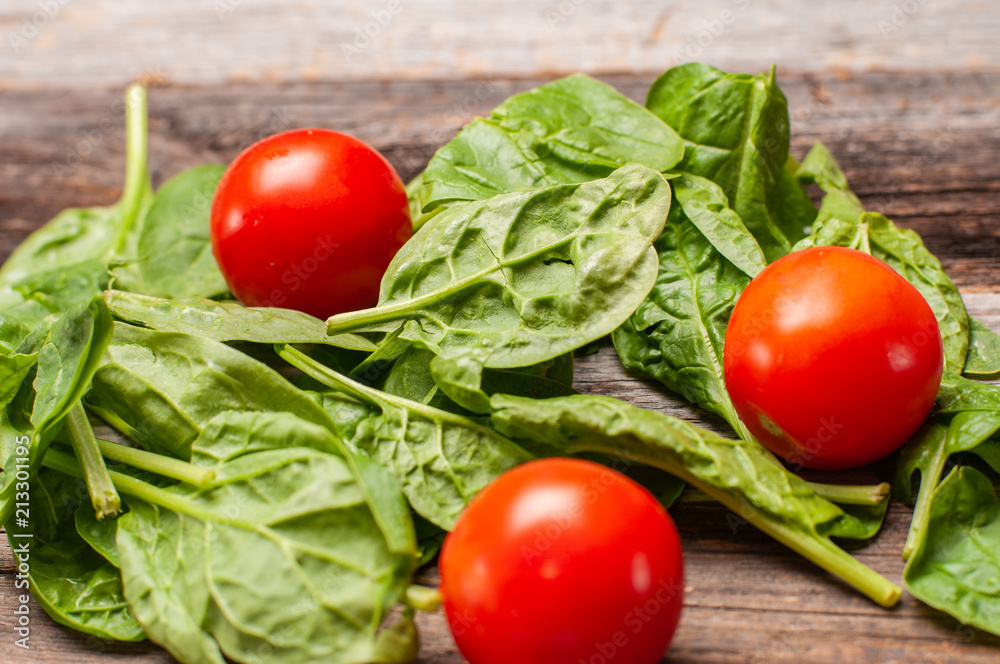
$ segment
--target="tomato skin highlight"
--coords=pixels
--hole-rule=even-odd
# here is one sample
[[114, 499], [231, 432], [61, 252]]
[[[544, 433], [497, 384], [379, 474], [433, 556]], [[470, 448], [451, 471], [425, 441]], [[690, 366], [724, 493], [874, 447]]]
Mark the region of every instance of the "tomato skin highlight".
[[929, 413], [936, 396], [944, 366], [943, 344], [935, 315], [919, 291], [883, 262], [857, 250], [839, 247], [817, 247], [795, 252], [771, 264], [752, 280], [738, 300], [728, 324], [723, 356], [726, 386], [737, 411], [750, 431], [768, 448], [791, 463], [822, 470], [843, 469], [871, 463], [897, 450], [917, 429]]
[[299, 129], [272, 135], [250, 146], [232, 162], [220, 181], [212, 204], [211, 233], [214, 256], [234, 295], [246, 306], [276, 306], [300, 310], [320, 318], [376, 305], [381, 278], [392, 257], [413, 233], [404, 185], [390, 163], [370, 146], [348, 135], [326, 129]]
[[459, 650], [473, 664], [571, 664], [610, 661], [626, 664], [653, 664], [660, 661], [670, 644], [681, 613], [683, 594], [683, 559], [678, 533], [666, 510], [641, 486], [610, 468], [588, 461], [558, 458], [534, 461], [504, 473], [472, 500], [443, 545], [439, 564], [444, 610]]

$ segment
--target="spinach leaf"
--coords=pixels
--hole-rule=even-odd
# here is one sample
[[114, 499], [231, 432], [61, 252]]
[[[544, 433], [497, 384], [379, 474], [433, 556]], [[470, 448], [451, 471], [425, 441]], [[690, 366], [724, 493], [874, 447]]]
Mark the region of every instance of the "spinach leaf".
[[933, 495], [942, 475], [948, 458], [953, 454], [974, 449], [1000, 429], [1000, 411], [976, 410], [957, 413], [947, 425], [936, 421], [926, 424], [918, 434], [901, 449], [898, 456], [895, 489], [898, 500], [909, 501], [912, 495], [912, 477], [915, 472], [920, 472], [920, 485], [908, 536], [903, 552], [904, 559], [908, 559], [922, 544], [927, 535], [926, 529], [932, 510]]
[[117, 519], [97, 520], [93, 509], [81, 502], [74, 514], [74, 522], [77, 533], [90, 547], [114, 567], [120, 569], [120, 561], [116, 542], [117, 526]]
[[339, 454], [339, 447], [332, 432], [322, 426], [306, 421], [295, 415], [285, 412], [224, 411], [209, 420], [198, 437], [192, 444], [192, 463], [199, 466], [216, 469], [229, 462], [246, 455], [262, 451], [283, 449], [291, 447], [310, 448], [329, 454]]
[[774, 187], [768, 195], [767, 206], [776, 225], [793, 245], [807, 236], [817, 216], [817, 210], [811, 199], [796, 176], [798, 164], [790, 155], [784, 169], [780, 171]]
[[685, 215], [705, 236], [718, 252], [752, 279], [767, 265], [763, 252], [738, 215], [729, 207], [726, 197], [721, 188], [710, 180], [689, 174], [683, 174], [671, 181], [674, 194]]
[[120, 519], [117, 538], [126, 598], [149, 637], [184, 663], [223, 663], [223, 655], [238, 662], [253, 662], [265, 651], [271, 659], [292, 664], [299, 662], [407, 662], [416, 654], [416, 635], [409, 612], [394, 626], [379, 629], [389, 609], [402, 599], [415, 565], [415, 539], [411, 522], [408, 534], [410, 553], [396, 552], [388, 545], [354, 473], [343, 458], [311, 449], [287, 448], [245, 454], [218, 466], [216, 484], [204, 490], [183, 485], [162, 489], [137, 481], [119, 482], [119, 491], [132, 494], [131, 511]]
[[[721, 187], [736, 213], [755, 238], [769, 263], [791, 251], [792, 241], [781, 229], [793, 225], [794, 219], [787, 221], [779, 220], [779, 214], [798, 217], [800, 208], [789, 206], [788, 201], [793, 194], [784, 172], [789, 150], [789, 122], [786, 99], [774, 81], [774, 70], [765, 75], [728, 74], [706, 64], [692, 63], [672, 68], [659, 77], [649, 89], [646, 106], [681, 136], [685, 146], [684, 157], [677, 166], [679, 170], [710, 179]], [[782, 179], [786, 180], [780, 195], [774, 193]]]
[[114, 323], [114, 336], [94, 377], [93, 387], [87, 397], [88, 406], [110, 424], [151, 450], [183, 459], [190, 458], [190, 446], [208, 422], [219, 413], [230, 411], [281, 411], [291, 413], [308, 422], [328, 426], [328, 418], [318, 405], [271, 368], [224, 344], [200, 336], [143, 329], [122, 323]]
[[968, 379], [946, 370], [943, 375], [937, 398], [932, 411], [938, 413], [953, 413], [977, 410], [1000, 411], [1000, 387]]
[[497, 433], [462, 416], [370, 388], [331, 371], [295, 348], [285, 346], [278, 353], [293, 365], [332, 388], [377, 409], [379, 413], [358, 422], [350, 443], [390, 470], [399, 480], [412, 507], [421, 517], [449, 531], [471, 497], [503, 472], [532, 458], [525, 450]]
[[144, 632], [129, 610], [124, 598], [120, 573], [111, 563], [92, 549], [76, 531], [74, 517], [78, 505], [92, 517], [94, 513], [87, 500], [87, 488], [81, 480], [43, 467], [31, 483], [30, 495], [31, 529], [21, 528], [13, 517], [5, 524], [13, 548], [25, 541], [31, 541], [29, 583], [32, 594], [49, 616], [58, 623], [95, 636], [123, 641], [139, 641], [145, 639]]
[[749, 277], [721, 255], [687, 217], [684, 210], [676, 206], [670, 212], [663, 232], [654, 244], [659, 256], [659, 273], [652, 291], [635, 312], [612, 336], [618, 355], [626, 368], [644, 371], [694, 403], [725, 418], [744, 440], [752, 440], [752, 436], [740, 420], [725, 388], [723, 373], [723, 350], [726, 327], [737, 298], [749, 282]]
[[956, 467], [934, 491], [927, 523], [927, 532], [909, 560], [904, 573], [904, 581], [908, 590], [921, 601], [953, 616], [962, 622], [996, 634], [1000, 634], [1000, 586], [997, 581], [1000, 576], [1000, 503], [989, 480], [980, 472], [970, 467]]
[[661, 231], [670, 203], [670, 187], [659, 173], [639, 165], [621, 167], [606, 179], [497, 196], [489, 200], [452, 207], [434, 218], [396, 254], [383, 279], [379, 307], [337, 315], [327, 321], [330, 334], [354, 331], [401, 331], [400, 337], [420, 344], [445, 357], [473, 354], [486, 367], [521, 367], [552, 359], [609, 333], [631, 314], [649, 291], [656, 277], [656, 254], [650, 243]]
[[128, 258], [128, 266], [114, 270], [116, 288], [158, 296], [172, 298], [217, 296], [228, 292], [228, 286], [217, 266], [212, 250], [209, 233], [211, 204], [217, 184], [226, 168], [220, 165], [202, 165], [183, 172], [171, 178], [158, 190], [139, 227], [135, 229], [135, 255]]
[[288, 309], [265, 307], [246, 307], [235, 301], [220, 302], [199, 297], [167, 299], [114, 290], [104, 292], [105, 300], [114, 315], [126, 321], [153, 329], [198, 335], [221, 342], [240, 341], [269, 344], [280, 343], [312, 343], [329, 344], [347, 349], [371, 352], [377, 348], [374, 344], [363, 337], [351, 334], [328, 336], [324, 322], [305, 313]]
[[811, 234], [796, 244], [793, 250], [799, 250], [810, 247], [825, 246], [837, 246], [851, 248], [872, 255], [869, 236], [869, 228], [867, 222], [855, 223], [844, 221], [836, 217], [825, 217], [816, 221], [812, 227]]
[[14, 397], [27, 375], [37, 363], [37, 351], [24, 353], [16, 352], [9, 355], [0, 354], [0, 408], [6, 406]]
[[16, 455], [14, 449], [7, 449], [9, 456], [5, 458], [4, 471], [0, 477], [0, 523], [6, 523], [14, 509], [16, 457], [28, 457], [27, 470], [31, 478], [37, 474], [46, 450], [58, 431], [63, 419], [80, 399], [88, 387], [110, 337], [111, 327], [110, 315], [99, 297], [73, 308], [53, 324], [38, 352], [37, 368], [33, 382], [34, 398], [29, 420], [22, 423], [18, 434], [28, 437], [27, 455]]
[[561, 453], [602, 453], [633, 459], [669, 472], [714, 498], [775, 539], [844, 580], [883, 606], [893, 606], [900, 597], [900, 589], [831, 543], [830, 536], [851, 536], [859, 529], [848, 523], [852, 519], [834, 504], [820, 497], [802, 480], [788, 471], [757, 443], [727, 439], [665, 414], [643, 410], [609, 397], [581, 395], [539, 401], [497, 394], [490, 401], [496, 410], [491, 418], [498, 431], [512, 438], [525, 438], [553, 447]]
[[145, 89], [137, 84], [129, 87], [126, 93], [126, 176], [121, 198], [114, 206], [67, 209], [29, 236], [8, 258], [0, 270], [0, 310], [18, 309], [22, 315], [31, 313], [29, 328], [34, 328], [40, 321], [36, 311], [25, 305], [27, 300], [35, 300], [50, 312], [60, 314], [98, 295], [108, 281], [108, 265], [123, 247], [128, 234], [151, 200], [151, 192], [147, 170], [147, 126]]
[[960, 372], [965, 364], [969, 341], [969, 318], [958, 289], [942, 268], [939, 260], [927, 250], [918, 234], [911, 230], [898, 228], [888, 219], [880, 214], [865, 212], [859, 200], [848, 187], [846, 178], [830, 152], [821, 144], [817, 143], [802, 163], [798, 173], [800, 180], [817, 183], [825, 193], [816, 223], [833, 218], [849, 224], [866, 224], [871, 255], [885, 262], [910, 282], [925, 298], [937, 318], [944, 346], [946, 367], [949, 371]]
[[968, 352], [963, 370], [963, 375], [981, 378], [993, 377], [1000, 372], [1000, 336], [994, 332], [982, 322], [970, 316], [969, 321], [969, 343]]
[[577, 392], [564, 383], [538, 374], [512, 369], [484, 369], [482, 365], [469, 356], [450, 358], [431, 356], [428, 368], [435, 387], [441, 390], [449, 399], [462, 408], [473, 413], [487, 414], [492, 411], [488, 400], [491, 394], [500, 393], [537, 398], [545, 398], [557, 396], [567, 396]]
[[626, 163], [639, 163], [658, 171], [667, 171], [681, 159], [684, 147], [675, 132], [651, 113], [605, 84], [582, 74], [576, 74], [512, 97], [496, 108], [488, 118], [474, 120], [433, 156], [422, 176], [422, 185], [419, 193], [420, 211], [426, 213], [445, 203], [486, 199], [499, 194], [560, 184], [578, 183], [606, 177]]

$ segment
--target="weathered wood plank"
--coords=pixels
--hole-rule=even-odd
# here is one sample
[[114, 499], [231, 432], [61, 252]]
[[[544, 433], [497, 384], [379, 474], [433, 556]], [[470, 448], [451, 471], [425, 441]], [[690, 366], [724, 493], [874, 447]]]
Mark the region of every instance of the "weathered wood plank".
[[733, 69], [762, 70], [775, 61], [781, 68], [795, 71], [868, 70], [959, 70], [1000, 68], [995, 36], [1000, 28], [1000, 15], [989, 2], [978, 0], [844, 0], [834, 3], [809, 3], [792, 0], [669, 0], [652, 4], [616, 0], [483, 0], [380, 0], [368, 3], [262, 0], [176, 0], [158, 3], [116, 0], [6, 0], [0, 7], [0, 82], [12, 88], [119, 86], [138, 76], [151, 74], [178, 84], [218, 84], [236, 81], [275, 82], [304, 80], [472, 78], [488, 73], [519, 76], [571, 72], [657, 72], [684, 61], [698, 60]]
[[[1000, 332], [1000, 279], [995, 266], [1000, 247], [1000, 146], [995, 139], [1000, 110], [1000, 75], [952, 74], [895, 75], [871, 73], [858, 76], [798, 75], [781, 78], [793, 113], [794, 151], [800, 158], [813, 140], [822, 139], [832, 148], [867, 203], [921, 233], [962, 287], [970, 311]], [[688, 577], [685, 614], [668, 661], [684, 663], [857, 662], [996, 662], [1000, 639], [964, 627], [906, 597], [899, 608], [885, 612], [748, 526], [732, 527], [726, 511], [710, 503], [687, 501], [674, 512], [685, 544]], [[321, 125], [351, 132], [381, 148], [407, 178], [419, 170], [435, 148], [473, 115], [484, 112], [511, 93], [538, 84], [542, 78], [427, 82], [234, 85], [221, 89], [169, 87], [151, 90], [152, 160], [157, 183], [186, 167], [207, 161], [228, 161], [247, 143], [267, 133], [294, 126]], [[123, 168], [119, 91], [1, 91], [0, 96], [0, 256], [4, 256], [29, 232], [66, 205], [109, 204], [117, 195]], [[169, 657], [151, 645], [103, 644], [55, 625], [33, 603], [33, 650], [27, 653], [12, 648], [13, 560], [0, 534], [0, 662], [169, 662]], [[722, 421], [694, 409], [649, 380], [625, 372], [607, 344], [597, 355], [577, 359], [577, 385], [584, 392], [608, 394], [726, 431]], [[856, 550], [857, 556], [897, 582], [903, 569], [899, 557], [909, 520], [909, 508], [893, 504], [884, 532], [872, 543]], [[419, 618], [424, 644], [420, 663], [460, 663], [440, 612]], [[635, 98], [642, 98], [650, 76], [612, 76], [607, 79]], [[434, 582], [436, 572], [429, 568], [425, 581]], [[874, 479], [871, 470], [858, 478]]]

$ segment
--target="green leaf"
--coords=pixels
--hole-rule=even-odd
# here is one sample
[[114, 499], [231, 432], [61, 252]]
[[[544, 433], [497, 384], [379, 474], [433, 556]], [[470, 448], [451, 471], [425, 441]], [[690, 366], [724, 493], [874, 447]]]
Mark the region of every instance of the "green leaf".
[[[465, 360], [467, 371], [458, 366], [453, 367], [451, 359], [439, 358], [427, 350], [410, 348], [396, 360], [382, 387], [385, 392], [461, 414], [472, 412], [489, 413], [488, 396], [497, 393], [543, 398], [576, 394], [572, 388], [573, 360], [571, 354], [561, 355], [549, 361], [528, 367], [513, 369], [484, 369], [473, 360]], [[477, 396], [468, 397], [477, 401], [484, 410], [476, 411], [469, 402], [461, 406], [463, 395], [472, 393]]]
[[710, 180], [689, 174], [683, 174], [672, 181], [674, 195], [687, 217], [702, 233], [718, 252], [751, 278], [757, 275], [767, 264], [763, 253], [755, 238], [750, 233], [737, 214], [731, 209], [721, 188]]
[[235, 301], [220, 302], [198, 297], [167, 299], [114, 290], [104, 292], [105, 300], [114, 315], [126, 321], [153, 329], [198, 335], [221, 342], [238, 341], [269, 344], [282, 343], [311, 343], [328, 344], [347, 349], [371, 352], [377, 348], [374, 344], [363, 337], [351, 334], [328, 336], [323, 321], [300, 311], [270, 307], [246, 307]]
[[[224, 656], [239, 662], [252, 662], [264, 651], [270, 660], [293, 664], [320, 661], [335, 663], [408, 662], [415, 655], [416, 643], [410, 615], [391, 628], [379, 630], [388, 611], [402, 598], [415, 565], [415, 555], [394, 552], [387, 543], [353, 471], [343, 458], [311, 449], [289, 448], [244, 454], [217, 467], [217, 482], [203, 491], [182, 485], [168, 489], [119, 487], [124, 492], [142, 493], [142, 500], [130, 499], [131, 511], [119, 520], [118, 540], [126, 598], [150, 637], [182, 662], [222, 664]], [[409, 526], [410, 540], [414, 540], [412, 522]]]
[[826, 217], [816, 221], [812, 228], [811, 234], [795, 245], [794, 250], [799, 250], [810, 247], [825, 246], [836, 246], [852, 248], [871, 255], [868, 223], [856, 223], [843, 221], [836, 217]]
[[817, 216], [817, 210], [811, 199], [796, 177], [795, 172], [798, 166], [790, 156], [785, 167], [779, 174], [774, 187], [768, 195], [767, 206], [776, 225], [791, 243], [795, 243], [806, 237]]
[[665, 229], [655, 244], [659, 257], [659, 274], [650, 295], [612, 336], [618, 355], [626, 368], [643, 371], [694, 403], [723, 417], [746, 440], [752, 439], [739, 418], [725, 388], [723, 373], [723, 350], [726, 328], [736, 300], [749, 282], [749, 277], [722, 256], [690, 221], [678, 206], [670, 211]]
[[294, 348], [286, 347], [278, 353], [293, 365], [332, 388], [377, 409], [377, 414], [357, 422], [351, 444], [388, 469], [402, 484], [403, 492], [418, 515], [449, 531], [472, 496], [503, 472], [533, 458], [528, 452], [495, 432], [465, 417], [370, 388], [331, 371]]
[[987, 411], [975, 410], [957, 413], [947, 425], [934, 421], [927, 424], [901, 449], [898, 455], [895, 488], [896, 498], [902, 501], [910, 501], [912, 494], [912, 477], [915, 472], [920, 472], [920, 484], [909, 532], [903, 553], [904, 559], [908, 559], [922, 544], [927, 535], [927, 524], [930, 517], [932, 497], [943, 473], [948, 458], [955, 453], [973, 450], [1000, 429], [1000, 411]]
[[192, 444], [191, 462], [202, 467], [216, 469], [229, 462], [246, 455], [262, 451], [286, 449], [290, 447], [314, 449], [329, 454], [340, 455], [339, 446], [332, 432], [320, 425], [312, 423], [290, 413], [284, 412], [224, 411], [209, 420], [198, 437]]
[[511, 438], [524, 438], [555, 447], [560, 453], [594, 452], [630, 458], [671, 473], [722, 503], [758, 528], [825, 569], [836, 574], [885, 607], [893, 605], [899, 598], [899, 589], [834, 545], [828, 536], [851, 536], [851, 529], [839, 527], [846, 515], [839, 507], [817, 495], [805, 482], [788, 471], [757, 443], [727, 439], [662, 413], [647, 411], [608, 397], [579, 395], [538, 401], [498, 394], [492, 398], [494, 427]]
[[[8, 258], [0, 269], [0, 289], [10, 289], [30, 293], [36, 289], [34, 285], [61, 273], [72, 272], [75, 266], [85, 265], [94, 275], [94, 281], [107, 283], [105, 258], [113, 248], [121, 217], [118, 206], [107, 207], [73, 208], [62, 211], [53, 219], [30, 235]], [[97, 293], [90, 293], [87, 300]]]
[[470, 354], [450, 358], [442, 357], [433, 357], [428, 365], [433, 381], [450, 399], [463, 408], [475, 413], [488, 414], [492, 410], [489, 401], [489, 396], [482, 388], [484, 366]]
[[[92, 549], [76, 530], [74, 520], [79, 506], [93, 517], [85, 485], [80, 480], [43, 467], [30, 485], [30, 528], [20, 527], [13, 517], [5, 525], [14, 551], [25, 542], [30, 542], [29, 583], [33, 596], [52, 619], [63, 625], [98, 637], [126, 641], [139, 641], [145, 639], [144, 632], [129, 610], [124, 598], [120, 573], [111, 563]], [[30, 534], [30, 539], [20, 538]]]
[[136, 237], [135, 256], [130, 258], [131, 266], [116, 271], [116, 288], [169, 298], [199, 297], [214, 297], [228, 292], [228, 287], [215, 261], [210, 240], [210, 214], [212, 201], [217, 184], [225, 170], [223, 165], [202, 165], [178, 174], [169, 180], [159, 189], [139, 227], [135, 229]]
[[1000, 411], [1000, 387], [968, 379], [945, 370], [939, 389], [938, 395], [933, 408], [934, 413], [953, 413], [965, 411], [978, 410]]
[[498, 196], [488, 200], [449, 208], [426, 225], [396, 254], [383, 279], [379, 307], [338, 315], [328, 320], [328, 331], [334, 334], [352, 331], [401, 331], [400, 335], [448, 358], [473, 352], [486, 368], [526, 367], [561, 355], [613, 331], [640, 304], [656, 278], [656, 254], [650, 243], [661, 231], [670, 203], [670, 188], [659, 173], [636, 164], [619, 169], [607, 179]]
[[667, 171], [681, 159], [684, 148], [676, 133], [651, 113], [605, 84], [582, 74], [576, 74], [512, 97], [496, 108], [488, 118], [474, 120], [433, 156], [423, 175], [419, 196], [421, 212], [430, 212], [443, 203], [482, 200], [499, 194], [560, 184], [577, 183], [606, 177], [626, 163], [639, 163], [658, 171]]
[[14, 353], [10, 355], [0, 354], [0, 408], [6, 406], [14, 397], [27, 375], [37, 362], [37, 352], [29, 353]]
[[956, 618], [961, 622], [1000, 635], [1000, 503], [990, 482], [981, 472], [969, 467], [956, 467], [933, 493], [926, 535], [906, 566], [904, 579], [907, 589], [919, 600]]
[[113, 339], [94, 378], [93, 387], [87, 397], [88, 406], [111, 424], [149, 449], [183, 459], [190, 459], [190, 446], [208, 422], [219, 413], [231, 411], [284, 411], [321, 426], [328, 426], [329, 419], [318, 405], [271, 368], [222, 343], [199, 336], [149, 330], [115, 322]]
[[88, 503], [82, 502], [75, 511], [74, 520], [77, 533], [93, 550], [99, 554], [108, 562], [116, 568], [120, 568], [120, 561], [116, 542], [117, 526], [117, 519], [97, 520], [94, 511]]
[[968, 352], [962, 374], [979, 378], [995, 377], [1000, 371], [1000, 336], [994, 332], [986, 325], [980, 321], [970, 316], [969, 321], [969, 341]]
[[[23, 422], [16, 436], [25, 438], [29, 460], [27, 471], [31, 478], [37, 474], [46, 450], [61, 426], [63, 419], [88, 388], [111, 335], [111, 316], [100, 297], [73, 308], [53, 324], [38, 351], [37, 368], [33, 382], [34, 400], [29, 421]], [[9, 457], [5, 458], [5, 469], [9, 467], [0, 477], [0, 523], [6, 522], [13, 511], [16, 480], [14, 470], [13, 450], [8, 448]]]
[[691, 63], [670, 69], [653, 82], [645, 106], [678, 132], [684, 141], [686, 153], [676, 168], [711, 180], [720, 186], [737, 214], [756, 239], [769, 263], [791, 251], [792, 242], [780, 228], [791, 224], [778, 218], [779, 213], [791, 216], [786, 197], [772, 195], [784, 175], [789, 146], [789, 122], [786, 99], [774, 81], [774, 71], [764, 75], [728, 74], [705, 64]]

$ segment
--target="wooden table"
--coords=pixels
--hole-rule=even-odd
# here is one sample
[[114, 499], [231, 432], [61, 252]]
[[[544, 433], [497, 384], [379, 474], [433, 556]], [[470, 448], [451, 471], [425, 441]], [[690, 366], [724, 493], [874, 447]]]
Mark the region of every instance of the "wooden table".
[[[910, 60], [920, 65], [905, 73], [905, 45], [886, 40], [867, 49], [857, 32], [847, 35], [847, 47], [811, 24], [788, 39], [807, 53], [827, 56], [814, 71], [780, 48], [773, 58], [788, 60], [793, 73], [778, 75], [793, 117], [793, 154], [801, 158], [813, 141], [822, 139], [838, 158], [867, 207], [884, 212], [901, 225], [918, 231], [963, 291], [970, 311], [1000, 332], [1000, 68], [993, 44], [997, 11], [985, 3], [978, 29], [972, 13], [959, 11], [956, 19], [971, 36], [949, 49], [929, 42]], [[749, 526], [732, 527], [724, 509], [687, 494], [673, 511], [683, 538], [687, 564], [686, 609], [667, 661], [681, 663], [994, 663], [1000, 660], [1000, 638], [966, 627], [906, 596], [895, 610], [885, 611]], [[371, 59], [355, 70], [342, 69], [339, 82], [314, 82], [283, 59], [276, 75], [229, 76], [226, 85], [211, 85], [225, 78], [196, 68], [189, 54], [179, 58], [178, 71], [152, 72], [175, 83], [150, 89], [151, 167], [156, 184], [182, 169], [204, 162], [227, 162], [251, 141], [285, 128], [316, 125], [349, 132], [381, 149], [406, 179], [415, 174], [458, 127], [512, 94], [550, 80], [540, 65], [509, 44], [511, 75], [482, 74], [468, 59], [449, 71], [409, 62], [387, 76]], [[5, 257], [28, 233], [65, 207], [111, 203], [118, 196], [124, 162], [119, 73], [100, 65], [106, 55], [96, 45], [74, 43], [54, 50], [78, 48], [96, 69], [76, 77], [37, 68], [39, 44], [26, 60], [0, 60], [0, 256]], [[156, 646], [104, 643], [57, 626], [35, 605], [31, 652], [12, 648], [13, 558], [0, 536], [0, 662], [125, 662], [143, 664], [173, 661]], [[577, 360], [577, 386], [582, 392], [609, 394], [651, 409], [671, 412], [723, 431], [719, 420], [688, 405], [643, 377], [626, 373], [607, 344], [598, 354]], [[862, 561], [899, 583], [903, 567], [900, 555], [909, 521], [910, 509], [893, 502], [880, 537], [852, 550]], [[440, 612], [419, 617], [423, 644], [419, 663], [460, 663]], [[609, 74], [591, 50], [583, 51], [608, 82], [641, 101], [658, 65], [632, 66], [651, 46], [612, 66], [645, 74]], [[571, 32], [594, 20], [589, 8], [611, 7], [596, 0], [592, 6], [574, 2], [580, 13], [565, 22]], [[840, 70], [828, 55], [835, 46], [864, 60], [864, 66]], [[720, 41], [712, 61], [738, 69], [738, 48]], [[56, 36], [87, 18], [69, 4], [63, 27], [52, 26]], [[885, 467], [839, 476], [853, 481], [885, 478]], [[862, 30], [878, 35], [877, 20], [892, 11], [891, 4], [868, 16]], [[914, 13], [909, 43], [934, 32]], [[760, 27], [781, 14], [771, 6], [754, 19]], [[183, 12], [158, 8], [169, 30]], [[564, 52], [551, 68], [566, 72], [576, 65]], [[441, 47], [455, 58], [471, 39], [465, 41]], [[748, 40], [774, 50], [770, 37], [742, 36]], [[933, 61], [957, 54], [958, 59], [935, 71]], [[435, 581], [436, 569], [423, 570], [424, 581]], [[374, 59], [394, 57], [391, 44]], [[749, 57], [747, 68], [760, 66], [758, 53]], [[707, 19], [727, 6], [716, 2]], [[927, 3], [927, 15], [944, 11]], [[898, 71], [876, 71], [881, 62]], [[672, 3], [691, 13], [690, 3]], [[132, 20], [150, 31], [150, 21]]]

